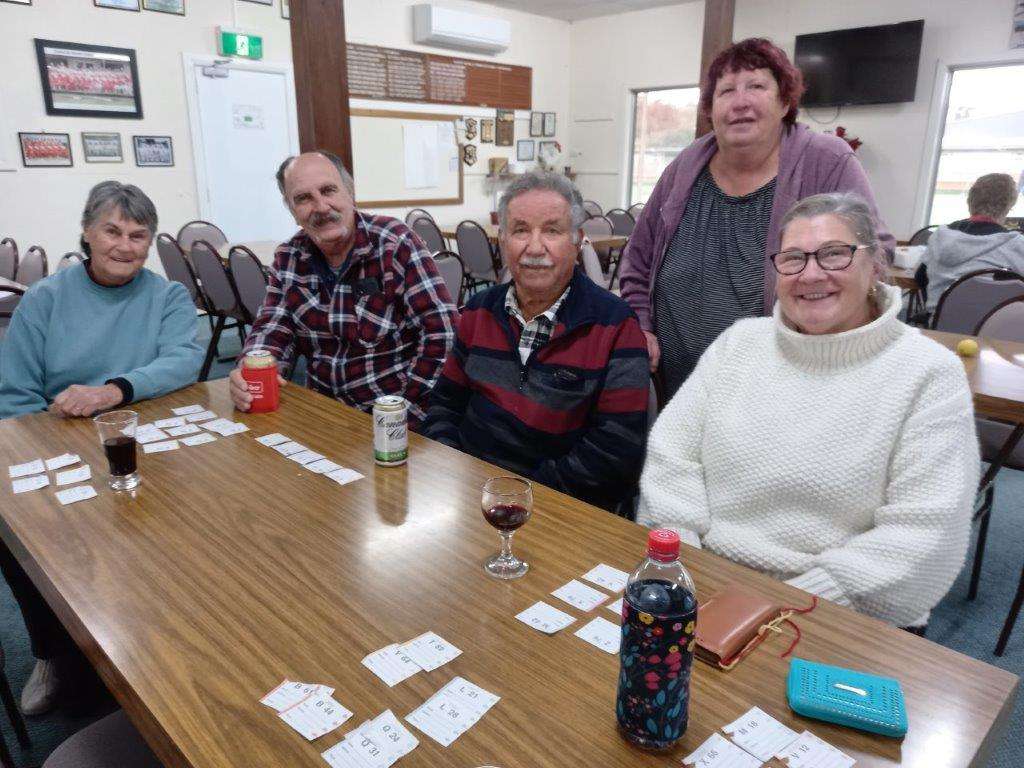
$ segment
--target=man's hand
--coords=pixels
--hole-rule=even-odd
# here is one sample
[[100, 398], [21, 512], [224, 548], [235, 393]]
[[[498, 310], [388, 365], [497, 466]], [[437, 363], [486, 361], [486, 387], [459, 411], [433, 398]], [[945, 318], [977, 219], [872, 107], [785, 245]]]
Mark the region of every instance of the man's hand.
[[[241, 363], [229, 373], [229, 390], [231, 398], [237, 410], [245, 412], [250, 410], [253, 399], [252, 395], [248, 392], [247, 383], [242, 376], [241, 371]], [[283, 387], [287, 382], [284, 378], [278, 375], [279, 384]]]
[[653, 374], [657, 370], [660, 360], [660, 346], [655, 335], [647, 331], [643, 331], [644, 335], [646, 339], [649, 356], [650, 370]]
[[56, 416], [65, 417], [89, 417], [100, 411], [112, 408], [120, 405], [123, 399], [123, 392], [112, 383], [100, 386], [72, 385], [59, 394], [50, 406], [49, 411]]

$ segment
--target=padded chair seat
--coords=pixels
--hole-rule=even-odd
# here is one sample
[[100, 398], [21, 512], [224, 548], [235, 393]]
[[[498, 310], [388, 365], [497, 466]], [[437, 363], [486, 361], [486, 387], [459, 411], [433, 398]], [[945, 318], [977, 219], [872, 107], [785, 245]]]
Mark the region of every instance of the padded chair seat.
[[44, 763], [42, 768], [163, 768], [162, 764], [146, 744], [138, 732], [129, 721], [123, 710], [118, 711], [94, 723], [70, 737], [57, 747]]

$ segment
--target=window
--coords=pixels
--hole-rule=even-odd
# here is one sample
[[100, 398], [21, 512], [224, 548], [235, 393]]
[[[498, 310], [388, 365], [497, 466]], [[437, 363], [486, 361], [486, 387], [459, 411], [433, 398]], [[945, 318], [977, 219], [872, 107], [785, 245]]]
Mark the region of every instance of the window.
[[[928, 224], [945, 224], [968, 217], [967, 194], [972, 183], [982, 175], [996, 172], [1007, 173], [1020, 181], [1024, 172], [1024, 92], [1020, 87], [1024, 73], [1024, 65], [1003, 65], [986, 67], [957, 69], [952, 73], [947, 112], [942, 134], [938, 167], [933, 188]], [[1024, 207], [1019, 198], [1009, 216], [1016, 217], [1024, 216]]]
[[634, 104], [629, 203], [646, 202], [663, 171], [679, 152], [694, 140], [699, 96], [699, 87], [683, 87], [634, 91]]

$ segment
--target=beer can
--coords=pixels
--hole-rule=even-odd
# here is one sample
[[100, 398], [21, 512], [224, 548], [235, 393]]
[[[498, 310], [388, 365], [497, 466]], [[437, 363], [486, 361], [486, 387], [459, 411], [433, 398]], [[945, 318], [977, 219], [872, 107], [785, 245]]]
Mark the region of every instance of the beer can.
[[406, 463], [408, 455], [408, 444], [407, 421], [408, 406], [403, 397], [390, 395], [378, 397], [375, 401], [372, 415], [374, 426], [374, 455], [376, 464], [384, 466], [396, 466]]
[[256, 349], [249, 352], [244, 359], [241, 372], [249, 393], [253, 398], [250, 408], [251, 413], [261, 413], [275, 411], [279, 406], [279, 392], [278, 371], [275, 358], [269, 350]]

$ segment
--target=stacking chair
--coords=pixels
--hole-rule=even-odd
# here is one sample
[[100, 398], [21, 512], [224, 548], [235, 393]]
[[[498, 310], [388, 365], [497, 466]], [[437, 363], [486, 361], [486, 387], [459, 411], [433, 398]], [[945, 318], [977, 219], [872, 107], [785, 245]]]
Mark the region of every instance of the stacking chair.
[[206, 316], [210, 326], [211, 336], [214, 328], [213, 318], [205, 297], [199, 288], [197, 277], [191, 264], [175, 239], [170, 234], [162, 233], [157, 236], [157, 251], [166, 275], [169, 280], [178, 282], [184, 285], [197, 309], [201, 314]]
[[608, 279], [602, 270], [599, 258], [593, 246], [588, 241], [584, 241], [580, 250], [580, 258], [584, 271], [588, 278], [598, 285], [603, 286], [607, 285]]
[[631, 235], [635, 225], [635, 218], [627, 211], [620, 208], [616, 208], [608, 211], [605, 215], [611, 223], [613, 228], [613, 234], [628, 237]]
[[461, 309], [465, 292], [466, 270], [463, 262], [459, 255], [452, 251], [442, 251], [433, 255], [435, 263], [439, 272], [445, 283], [449, 293], [457, 308]]
[[597, 202], [590, 200], [583, 200], [583, 207], [586, 213], [590, 216], [596, 216], [598, 217], [603, 216], [603, 210]]
[[[614, 234], [611, 220], [598, 214], [584, 221], [581, 227], [585, 235], [590, 238], [610, 236]], [[594, 246], [601, 263], [602, 271], [611, 273], [613, 269], [612, 264], [612, 249], [607, 246]]]
[[244, 313], [246, 317], [245, 324], [252, 325], [257, 317], [265, 299], [268, 281], [267, 275], [264, 271], [263, 266], [249, 248], [243, 245], [237, 245], [232, 247], [229, 253], [229, 271]]
[[416, 208], [409, 211], [406, 215], [404, 220], [407, 226], [411, 227], [416, 220], [420, 218], [426, 218], [434, 222], [433, 216], [426, 210], [420, 208]]
[[474, 289], [482, 285], [490, 284], [497, 281], [500, 268], [485, 230], [477, 222], [470, 220], [463, 220], [456, 229], [456, 241], [459, 254], [468, 274], [467, 282], [470, 289]]
[[57, 272], [61, 271], [84, 261], [84, 257], [82, 253], [76, 251], [64, 254], [58, 262]]
[[[11, 287], [0, 288], [0, 341], [2, 341], [14, 312], [24, 292], [23, 289], [11, 286]], [[0, 666], [0, 671], [2, 671], [2, 666]]]
[[628, 213], [636, 220], [638, 219], [643, 208], [645, 203], [635, 203], [628, 208]]
[[982, 269], [965, 274], [955, 281], [944, 291], [937, 304], [930, 325], [932, 330], [966, 334], [973, 334], [981, 321], [989, 312], [1004, 301], [1024, 295], [1024, 276], [1008, 270], [994, 269]]
[[938, 227], [940, 225], [931, 225], [923, 228], [914, 233], [907, 245], [914, 246], [926, 245], [932, 234]]
[[[25, 724], [9, 685], [4, 669], [4, 651], [0, 645], [0, 697], [7, 715], [12, 724], [19, 744], [25, 748], [30, 747], [30, 741]], [[15, 763], [1, 732], [0, 735], [0, 768], [15, 768]]]
[[211, 245], [216, 251], [228, 242], [226, 235], [214, 224], [201, 220], [195, 220], [183, 225], [179, 231], [176, 239], [179, 246], [184, 253], [190, 253], [193, 244], [198, 240], [204, 240]]
[[[192, 245], [191, 260], [211, 314], [216, 318], [214, 328], [198, 381], [206, 381], [216, 353], [220, 337], [225, 327], [236, 327], [242, 346], [245, 342], [244, 326], [246, 321], [246, 314], [236, 289], [222, 261], [213, 245], [203, 240], [197, 240]], [[233, 319], [234, 325], [227, 325]]]
[[18, 264], [18, 251], [16, 243], [12, 238], [5, 238], [0, 241], [0, 278], [4, 278], [10, 280], [14, 280]]
[[432, 218], [428, 217], [419, 216], [421, 217], [414, 219], [410, 227], [424, 242], [431, 254], [446, 250], [446, 245], [439, 228]]
[[46, 254], [43, 248], [39, 246], [32, 246], [20, 260], [17, 268], [15, 280], [24, 285], [29, 286], [48, 276], [48, 264]]

